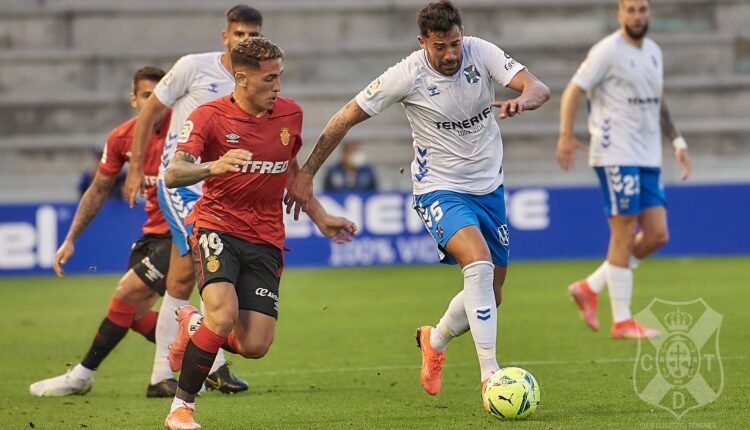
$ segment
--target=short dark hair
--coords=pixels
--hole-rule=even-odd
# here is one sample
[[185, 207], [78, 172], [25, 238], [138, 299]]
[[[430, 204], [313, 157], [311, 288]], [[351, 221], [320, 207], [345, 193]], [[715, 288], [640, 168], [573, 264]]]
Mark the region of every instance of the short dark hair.
[[284, 52], [270, 40], [263, 37], [251, 37], [239, 43], [232, 49], [231, 56], [231, 62], [233, 70], [239, 67], [248, 67], [258, 69], [261, 61], [274, 59], [283, 58]]
[[132, 81], [132, 86], [134, 95], [137, 91], [137, 86], [140, 81], [144, 80], [148, 80], [156, 82], [160, 81], [165, 75], [165, 71], [157, 67], [153, 66], [146, 66], [136, 71], [133, 76]]
[[460, 13], [450, 0], [442, 0], [437, 2], [428, 4], [418, 11], [417, 16], [417, 22], [421, 35], [425, 37], [429, 36], [430, 32], [441, 34], [447, 34], [455, 26], [462, 27], [462, 23]]
[[228, 9], [226, 13], [226, 20], [228, 25], [232, 23], [254, 24], [261, 27], [263, 23], [263, 17], [261, 13], [258, 9], [245, 5], [240, 4]]

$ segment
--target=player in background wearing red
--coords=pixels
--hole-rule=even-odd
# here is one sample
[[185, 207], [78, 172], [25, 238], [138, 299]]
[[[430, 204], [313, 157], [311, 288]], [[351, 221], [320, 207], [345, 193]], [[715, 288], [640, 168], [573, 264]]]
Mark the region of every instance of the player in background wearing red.
[[[170, 362], [182, 366], [176, 395], [164, 424], [167, 429], [200, 429], [194, 418], [195, 396], [201, 388], [218, 351], [222, 348], [247, 358], [261, 359], [270, 348], [274, 337], [278, 312], [279, 283], [283, 268], [283, 246], [285, 238], [282, 201], [287, 185], [300, 169], [295, 157], [301, 146], [302, 110], [293, 100], [279, 97], [283, 51], [266, 38], [252, 38], [239, 44], [231, 51], [231, 62], [236, 84], [232, 94], [198, 107], [188, 118], [180, 135], [177, 151], [164, 177], [167, 187], [183, 187], [204, 180], [203, 192], [187, 222], [194, 222], [191, 242], [199, 289], [205, 305], [205, 318], [189, 305], [181, 308], [178, 315], [179, 334], [170, 351]], [[337, 243], [349, 242], [356, 228], [350, 220], [328, 215], [316, 199], [311, 199], [307, 213], [322, 233]]]
[[[143, 226], [143, 235], [133, 245], [128, 263], [129, 269], [121, 279], [110, 301], [106, 316], [99, 327], [89, 350], [82, 361], [66, 374], [34, 383], [30, 387], [30, 392], [37, 396], [63, 396], [73, 394], [86, 394], [91, 388], [95, 371], [102, 362], [132, 328], [153, 343], [157, 313], [151, 309], [156, 300], [165, 292], [165, 278], [169, 263], [171, 239], [168, 226], [158, 206], [156, 194], [156, 177], [171, 112], [166, 110], [152, 129], [148, 150], [144, 158], [145, 188], [147, 220]], [[71, 227], [54, 260], [54, 269], [59, 278], [64, 276], [63, 266], [74, 254], [74, 243], [98, 213], [108, 196], [118, 174], [130, 157], [130, 148], [135, 122], [134, 117], [116, 127], [109, 135], [93, 182], [81, 199]], [[138, 110], [142, 108], [165, 72], [155, 67], [144, 67], [135, 73], [130, 97], [131, 105]], [[147, 397], [168, 397], [174, 394], [177, 382], [173, 379], [148, 386]]]

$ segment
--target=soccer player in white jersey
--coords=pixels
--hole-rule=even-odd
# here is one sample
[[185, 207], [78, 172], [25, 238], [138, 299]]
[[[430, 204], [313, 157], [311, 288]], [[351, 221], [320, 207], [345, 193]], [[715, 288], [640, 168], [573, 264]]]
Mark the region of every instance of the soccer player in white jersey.
[[[296, 216], [308, 203], [312, 195], [312, 178], [352, 126], [384, 111], [390, 105], [401, 102], [412, 129], [414, 157], [411, 167], [415, 208], [437, 244], [442, 262], [461, 265], [464, 278], [463, 289], [456, 295], [436, 327], [424, 326], [417, 329], [417, 342], [423, 357], [421, 377], [423, 389], [435, 396], [441, 388], [441, 370], [447, 344], [453, 338], [471, 330], [479, 360], [482, 385], [499, 368], [496, 357], [497, 307], [501, 301], [501, 291], [507, 271], [509, 238], [505, 210], [502, 161], [503, 149], [499, 126], [493, 117], [493, 105], [501, 119], [539, 108], [549, 97], [549, 89], [520, 64], [494, 44], [475, 37], [464, 36], [460, 13], [449, 0], [427, 4], [417, 15], [420, 49], [386, 71], [340, 110], [328, 123], [303, 168], [290, 188], [286, 201], [288, 211], [293, 208]], [[505, 101], [494, 101], [495, 81], [521, 93], [517, 98]]]
[[584, 146], [572, 135], [578, 100], [585, 91], [590, 105], [588, 127], [590, 135], [589, 162], [599, 178], [611, 233], [607, 258], [591, 276], [570, 285], [569, 290], [588, 326], [596, 331], [599, 327], [596, 311], [598, 294], [607, 284], [611, 300], [613, 321], [611, 336], [616, 339], [657, 337], [661, 333], [638, 323], [632, 317], [630, 307], [633, 288], [633, 271], [643, 259], [667, 243], [668, 235], [664, 190], [660, 176], [662, 131], [672, 141], [678, 163], [683, 167], [682, 180], [687, 179], [691, 170], [686, 143], [673, 124], [664, 98], [663, 85], [663, 62], [661, 49], [654, 41], [646, 37], [650, 18], [650, 0], [620, 0], [618, 14], [620, 29], [593, 46], [564, 93], [561, 102], [560, 134], [557, 146], [557, 163], [565, 170], [573, 168], [574, 150]]
[[[189, 187], [173, 189], [166, 188], [163, 179], [166, 168], [173, 156], [180, 137], [189, 135], [191, 130], [185, 121], [190, 113], [198, 106], [230, 94], [235, 84], [231, 70], [230, 57], [232, 48], [249, 37], [255, 37], [261, 35], [262, 15], [257, 9], [243, 5], [237, 5], [226, 12], [227, 27], [221, 34], [224, 51], [187, 55], [179, 59], [157, 86], [144, 109], [138, 115], [132, 147], [131, 165], [126, 182], [126, 196], [132, 205], [142, 183], [142, 175], [139, 162], [146, 143], [147, 133], [156, 119], [171, 106], [172, 115], [157, 183], [160, 208], [169, 224], [173, 240], [166, 290], [161, 306], [156, 331], [156, 348], [155, 361], [168, 361], [169, 346], [177, 337], [178, 327], [174, 317], [178, 308], [187, 304], [195, 284], [195, 274], [188, 241], [189, 230], [185, 225], [185, 219], [202, 193], [202, 182]], [[229, 393], [247, 390], [247, 384], [229, 371], [221, 350], [206, 381], [206, 387]], [[151, 379], [152, 384], [164, 379], [172, 378], [171, 372], [164, 374], [153, 372]], [[175, 364], [170, 363], [173, 371], [179, 371]]]

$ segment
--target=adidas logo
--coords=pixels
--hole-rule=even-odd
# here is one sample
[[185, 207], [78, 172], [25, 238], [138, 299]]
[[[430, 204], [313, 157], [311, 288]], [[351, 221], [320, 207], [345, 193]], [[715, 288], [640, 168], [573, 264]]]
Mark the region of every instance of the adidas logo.
[[240, 136], [234, 133], [231, 133], [226, 135], [227, 141], [227, 143], [238, 143]]

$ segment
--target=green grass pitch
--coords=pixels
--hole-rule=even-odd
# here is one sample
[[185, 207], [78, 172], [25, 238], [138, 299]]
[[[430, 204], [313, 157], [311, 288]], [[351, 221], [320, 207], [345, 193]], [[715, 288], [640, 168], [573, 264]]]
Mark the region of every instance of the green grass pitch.
[[[462, 282], [458, 268], [433, 266], [359, 269], [287, 270], [282, 283], [279, 325], [275, 343], [265, 359], [251, 361], [229, 355], [235, 371], [250, 382], [250, 392], [229, 396], [210, 391], [198, 399], [197, 420], [207, 429], [350, 429], [407, 429], [522, 428], [539, 429], [666, 428], [748, 428], [750, 397], [749, 258], [661, 260], [646, 261], [637, 271], [633, 310], [641, 310], [655, 297], [682, 302], [700, 297], [725, 317], [719, 337], [725, 380], [723, 392], [717, 401], [691, 411], [678, 421], [669, 413], [641, 401], [634, 392], [632, 378], [637, 342], [609, 340], [609, 303], [605, 297], [600, 304], [601, 332], [593, 333], [584, 326], [566, 295], [566, 284], [596, 268], [596, 261], [517, 263], [511, 267], [499, 316], [498, 356], [502, 365], [516, 364], [533, 372], [541, 387], [542, 404], [537, 413], [526, 422], [500, 422], [481, 409], [478, 369], [473, 344], [468, 334], [454, 341], [448, 349], [442, 393], [434, 398], [423, 393], [418, 380], [420, 357], [412, 335], [416, 326], [435, 323]], [[29, 383], [61, 373], [81, 359], [102, 316], [118, 277], [112, 276], [10, 279], [0, 280], [1, 314], [0, 357], [0, 429], [160, 429], [171, 400], [145, 398], [154, 347], [132, 332], [98, 370], [93, 389], [88, 395], [63, 398], [33, 398], [28, 392]]]

